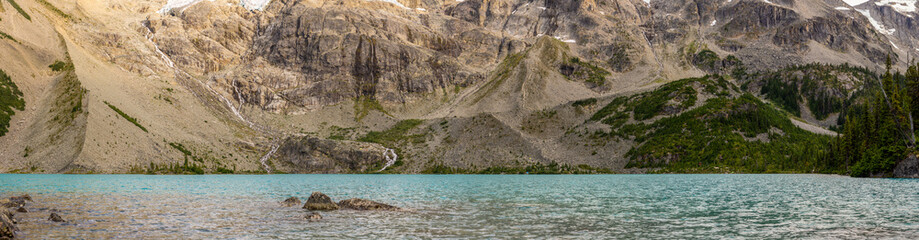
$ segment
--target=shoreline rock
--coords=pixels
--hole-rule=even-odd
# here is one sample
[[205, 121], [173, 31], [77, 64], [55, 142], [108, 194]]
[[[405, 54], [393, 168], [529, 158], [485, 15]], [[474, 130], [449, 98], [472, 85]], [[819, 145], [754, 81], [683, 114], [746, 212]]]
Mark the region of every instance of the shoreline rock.
[[339, 206], [334, 202], [333, 202], [331, 198], [324, 194], [320, 192], [313, 192], [307, 201], [303, 208], [313, 211], [318, 210], [338, 210]]

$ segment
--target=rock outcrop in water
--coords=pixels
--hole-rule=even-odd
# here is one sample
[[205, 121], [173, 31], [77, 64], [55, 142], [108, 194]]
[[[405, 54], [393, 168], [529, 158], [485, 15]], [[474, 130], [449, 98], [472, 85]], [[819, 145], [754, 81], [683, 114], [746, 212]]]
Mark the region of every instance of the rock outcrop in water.
[[299, 206], [301, 203], [300, 199], [296, 197], [290, 197], [282, 202], [282, 206], [283, 205], [287, 207]]
[[320, 192], [313, 192], [303, 207], [304, 209], [313, 210], [338, 210], [339, 206], [334, 202], [326, 195]]
[[369, 200], [356, 198], [351, 198], [353, 199], [349, 199], [341, 201], [337, 204], [342, 208], [346, 209], [359, 210], [377, 210], [392, 211], [401, 210], [400, 208], [386, 204], [381, 203]]
[[51, 213], [48, 219], [49, 221], [56, 222], [66, 222], [66, 220], [62, 218], [59, 214], [55, 213]]
[[[386, 204], [364, 199], [354, 198], [343, 200], [337, 203], [333, 202], [331, 198], [320, 192], [313, 192], [312, 194], [303, 207], [304, 209], [313, 210], [336, 210], [340, 209], [363, 210], [376, 210], [393, 211], [402, 210], [401, 208]], [[311, 215], [306, 217], [311, 220], [313, 216]]]

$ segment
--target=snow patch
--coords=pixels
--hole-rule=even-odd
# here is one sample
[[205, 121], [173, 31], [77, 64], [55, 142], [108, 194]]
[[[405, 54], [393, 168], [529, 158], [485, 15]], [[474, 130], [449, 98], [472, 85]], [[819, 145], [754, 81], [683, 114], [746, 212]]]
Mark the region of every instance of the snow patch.
[[878, 21], [872, 17], [870, 11], [861, 9], [857, 9], [855, 10], [865, 16], [873, 27], [883, 34], [891, 35], [892, 34], [897, 31], [895, 30], [897, 29], [888, 29], [884, 26]]
[[847, 11], [851, 10], [851, 8], [845, 7], [837, 7], [834, 9], [841, 11]]
[[910, 13], [917, 12], [917, 8], [916, 4], [918, 0], [878, 0], [874, 3], [878, 6], [890, 6], [895, 10], [901, 13]]
[[393, 4], [404, 9], [410, 9], [399, 2], [395, 0], [366, 0], [369, 1], [376, 1], [392, 3]]
[[715, 26], [717, 24], [717, 20], [713, 20], [710, 25], [711, 26]]
[[249, 10], [261, 10], [270, 3], [271, 0], [240, 0], [240, 5], [244, 7]]
[[[204, 0], [169, 0], [158, 12], [158, 13], [163, 14], [167, 13], [173, 9], [175, 9], [180, 8], [184, 10], [184, 8], [191, 6], [200, 2]], [[208, 1], [212, 1], [214, 0], [210, 0]]]
[[576, 40], [572, 39], [569, 39], [567, 35], [563, 36], [554, 36], [556, 39], [566, 43], [576, 43]]
[[[174, 9], [183, 9], [203, 1], [205, 0], [168, 0], [167, 3], [156, 13], [164, 14]], [[271, 0], [240, 0], [239, 5], [244, 7], [249, 10], [261, 10], [270, 3]], [[215, 0], [207, 0], [212, 2]]]

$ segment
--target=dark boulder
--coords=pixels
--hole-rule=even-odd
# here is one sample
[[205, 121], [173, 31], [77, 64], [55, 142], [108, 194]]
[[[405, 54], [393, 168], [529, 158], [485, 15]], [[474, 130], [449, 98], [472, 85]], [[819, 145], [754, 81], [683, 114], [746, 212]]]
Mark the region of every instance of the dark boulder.
[[49, 221], [58, 222], [67, 222], [61, 216], [56, 213], [51, 213], [48, 219]]
[[915, 155], [911, 154], [909, 157], [899, 162], [894, 169], [893, 176], [897, 178], [919, 178], [919, 158]]
[[320, 192], [313, 192], [307, 201], [303, 208], [310, 210], [336, 210], [340, 207], [334, 202], [333, 202], [331, 198], [324, 194]]
[[285, 205], [283, 206], [288, 207], [299, 206], [301, 203], [300, 199], [296, 197], [290, 197], [282, 202], [282, 205]]
[[343, 200], [338, 203], [339, 206], [346, 209], [363, 210], [379, 210], [392, 211], [401, 210], [401, 208], [377, 202], [364, 199], [353, 198], [351, 199]]

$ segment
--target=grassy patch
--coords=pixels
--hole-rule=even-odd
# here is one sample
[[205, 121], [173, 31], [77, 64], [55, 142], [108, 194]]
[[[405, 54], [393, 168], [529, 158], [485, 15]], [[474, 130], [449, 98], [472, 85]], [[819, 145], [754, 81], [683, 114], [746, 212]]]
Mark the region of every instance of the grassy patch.
[[134, 118], [128, 115], [113, 105], [107, 102], [103, 102], [107, 105], [119, 115], [139, 128], [145, 132], [149, 131], [144, 127]]
[[355, 119], [359, 122], [365, 117], [373, 110], [378, 111], [387, 115], [389, 114], [376, 99], [371, 98], [366, 96], [361, 96], [356, 99], [354, 107], [355, 111]]
[[570, 80], [580, 80], [595, 86], [603, 86], [606, 82], [606, 77], [610, 75], [608, 71], [588, 62], [583, 61], [576, 57], [572, 57], [560, 66], [560, 72]]
[[388, 145], [392, 146], [392, 144], [408, 141], [409, 142], [423, 142], [425, 135], [421, 134], [415, 135], [408, 135], [407, 133], [411, 130], [422, 124], [424, 120], [411, 119], [407, 120], [403, 120], [399, 122], [391, 128], [384, 131], [372, 131], [357, 140], [364, 142], [378, 143], [384, 145]]
[[13, 0], [7, 0], [13, 7], [15, 9], [24, 17], [28, 20], [31, 21], [31, 17]]
[[2, 70], [0, 70], [0, 136], [3, 136], [7, 133], [11, 118], [15, 114], [15, 110], [22, 111], [25, 109], [25, 102], [23, 98], [23, 94], [9, 76]]
[[45, 0], [35, 0], [57, 15], [65, 19], [70, 20], [72, 17], [68, 14], [65, 13]]
[[586, 99], [578, 100], [572, 103], [572, 106], [579, 107], [583, 107], [592, 105], [596, 104], [598, 100], [595, 98], [590, 98]]
[[74, 65], [70, 62], [55, 61], [53, 64], [49, 65], [49, 68], [53, 71], [57, 72], [66, 71], [70, 71], [75, 70]]

